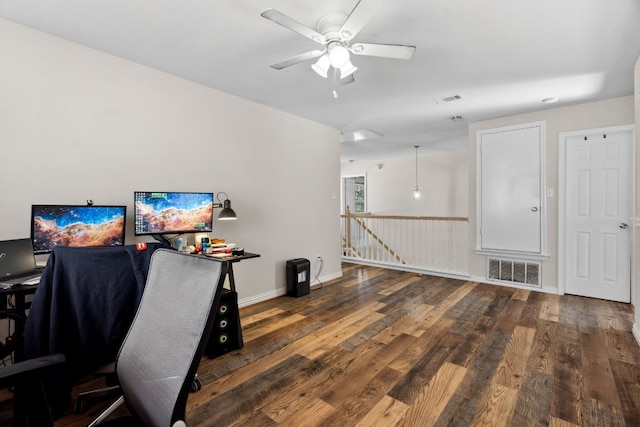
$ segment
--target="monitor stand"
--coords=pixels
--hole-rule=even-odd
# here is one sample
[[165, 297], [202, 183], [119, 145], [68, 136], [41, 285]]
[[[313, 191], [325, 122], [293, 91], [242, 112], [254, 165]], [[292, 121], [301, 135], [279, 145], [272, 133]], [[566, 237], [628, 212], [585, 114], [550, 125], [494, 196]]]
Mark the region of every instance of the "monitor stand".
[[155, 234], [150, 235], [156, 240], [161, 243], [167, 246], [171, 247], [173, 246], [171, 240], [164, 236], [165, 235]]

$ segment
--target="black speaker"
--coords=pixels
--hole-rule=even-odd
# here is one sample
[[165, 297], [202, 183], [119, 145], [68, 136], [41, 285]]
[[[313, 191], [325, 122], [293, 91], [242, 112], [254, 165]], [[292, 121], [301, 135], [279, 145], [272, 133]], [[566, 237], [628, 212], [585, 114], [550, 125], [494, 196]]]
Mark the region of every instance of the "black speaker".
[[220, 302], [214, 321], [212, 332], [206, 347], [205, 353], [209, 358], [214, 358], [226, 353], [243, 347], [243, 341], [238, 306], [238, 297], [236, 292], [225, 289], [223, 289]]

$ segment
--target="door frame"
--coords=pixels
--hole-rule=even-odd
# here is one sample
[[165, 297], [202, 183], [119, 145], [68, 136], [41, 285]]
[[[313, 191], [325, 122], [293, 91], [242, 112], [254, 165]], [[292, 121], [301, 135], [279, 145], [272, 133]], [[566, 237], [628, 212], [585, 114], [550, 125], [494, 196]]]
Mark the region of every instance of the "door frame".
[[[566, 272], [565, 259], [566, 243], [565, 239], [566, 203], [566, 142], [568, 138], [579, 136], [588, 136], [597, 134], [608, 133], [630, 132], [631, 136], [631, 155], [632, 159], [631, 172], [631, 204], [632, 208], [631, 219], [633, 223], [635, 200], [635, 172], [636, 168], [635, 159], [635, 125], [621, 125], [610, 127], [588, 129], [577, 131], [563, 132], [559, 133], [558, 177], [558, 232], [557, 236], [558, 244], [558, 256], [557, 260], [558, 266], [558, 295], [565, 295], [566, 287]], [[634, 234], [632, 229], [629, 241], [629, 253], [632, 261], [634, 258]], [[631, 281], [633, 277], [633, 271], [630, 271], [630, 293], [632, 292]], [[633, 269], [633, 262], [631, 262], [631, 269]], [[633, 301], [633, 294], [631, 298]]]
[[347, 178], [354, 178], [363, 177], [364, 179], [365, 194], [364, 195], [364, 211], [368, 212], [367, 208], [368, 202], [368, 197], [367, 172], [357, 173], [341, 175], [340, 180], [340, 210], [341, 214], [344, 214], [346, 209], [345, 202], [345, 182]]

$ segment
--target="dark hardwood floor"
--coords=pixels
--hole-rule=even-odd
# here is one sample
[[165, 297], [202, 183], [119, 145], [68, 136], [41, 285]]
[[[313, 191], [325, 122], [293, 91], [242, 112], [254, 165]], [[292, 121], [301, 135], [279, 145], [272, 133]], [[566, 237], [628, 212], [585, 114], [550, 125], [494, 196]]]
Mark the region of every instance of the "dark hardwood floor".
[[[326, 284], [302, 298], [282, 297], [241, 309], [245, 347], [215, 359], [203, 358], [198, 373], [203, 389], [190, 395], [187, 410], [189, 426], [521, 426], [640, 426], [640, 349], [631, 332], [633, 309], [630, 305], [573, 296], [562, 296], [344, 263], [344, 277]], [[69, 412], [56, 422], [56, 426], [83, 426], [105, 405], [97, 405], [81, 418]], [[76, 392], [100, 385], [94, 381], [77, 385]]]

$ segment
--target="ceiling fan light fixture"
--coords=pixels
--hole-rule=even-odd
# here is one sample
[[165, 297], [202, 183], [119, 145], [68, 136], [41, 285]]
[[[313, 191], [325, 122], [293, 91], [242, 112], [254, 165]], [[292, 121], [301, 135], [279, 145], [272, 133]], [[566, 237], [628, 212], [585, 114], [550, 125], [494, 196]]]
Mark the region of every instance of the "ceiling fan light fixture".
[[[323, 46], [323, 50], [312, 50], [289, 58], [271, 65], [274, 69], [279, 70], [312, 59], [319, 58], [315, 64], [311, 65], [312, 69], [322, 77], [327, 79], [330, 66], [334, 68], [333, 82], [343, 85], [355, 82], [353, 74], [357, 69], [350, 61], [350, 54], [397, 59], [410, 59], [415, 51], [415, 46], [395, 44], [367, 43], [352, 43], [352, 41], [370, 20], [382, 5], [383, 0], [364, 0], [357, 2], [355, 7], [348, 14], [340, 13], [331, 13], [321, 16], [317, 21], [316, 29], [308, 27], [296, 20], [274, 9], [267, 9], [261, 13], [262, 17], [271, 21]], [[325, 56], [331, 65], [326, 65]], [[337, 70], [341, 70], [339, 80]]]
[[331, 65], [329, 57], [325, 54], [319, 58], [317, 62], [311, 65], [311, 68], [319, 75], [324, 78], [327, 78], [329, 68]]
[[343, 79], [349, 76], [359, 69], [353, 65], [350, 61], [346, 61], [348, 62], [340, 68], [340, 78]]
[[345, 46], [338, 42], [332, 42], [328, 49], [328, 57], [331, 65], [335, 68], [340, 68], [344, 66], [349, 62], [350, 56], [349, 52]]

